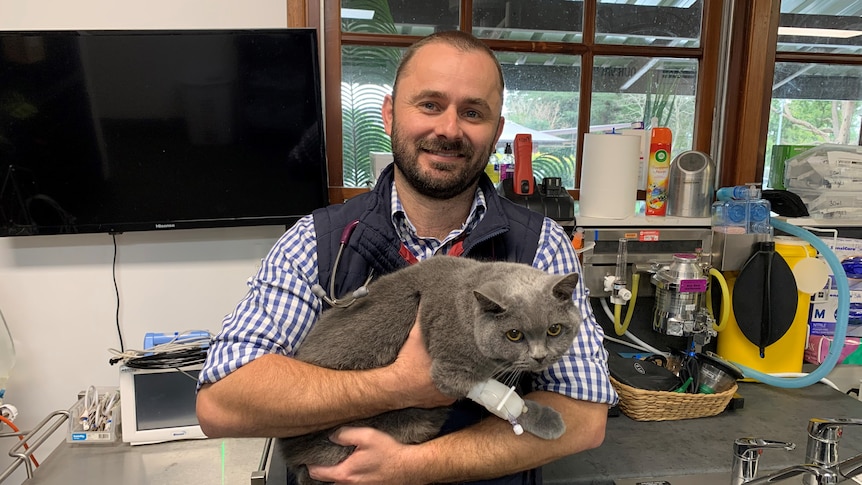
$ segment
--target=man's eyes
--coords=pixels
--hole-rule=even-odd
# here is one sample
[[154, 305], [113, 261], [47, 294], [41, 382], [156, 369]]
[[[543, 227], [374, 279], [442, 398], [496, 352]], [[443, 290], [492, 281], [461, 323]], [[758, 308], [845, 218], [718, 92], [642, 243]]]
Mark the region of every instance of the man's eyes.
[[[472, 109], [467, 109], [462, 112], [462, 116], [469, 119], [481, 119], [485, 117], [482, 112], [478, 110]], [[443, 110], [437, 103], [431, 102], [424, 102], [419, 104], [423, 110], [434, 112], [441, 111]]]

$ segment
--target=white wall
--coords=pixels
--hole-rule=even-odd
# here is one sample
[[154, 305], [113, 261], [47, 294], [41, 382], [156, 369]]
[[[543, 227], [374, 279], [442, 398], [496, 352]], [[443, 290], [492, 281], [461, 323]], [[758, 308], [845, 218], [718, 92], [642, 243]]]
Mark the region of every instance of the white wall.
[[[69, 408], [78, 392], [90, 385], [117, 386], [117, 368], [109, 365], [109, 348], [119, 348], [115, 319], [116, 302], [112, 277], [113, 242], [110, 235], [72, 235], [13, 238], [0, 238], [0, 305], [16, 344], [17, 361], [11, 375], [4, 401], [17, 407], [21, 413], [15, 422], [21, 429], [30, 429], [53, 410]], [[126, 347], [140, 348], [145, 332], [169, 332], [196, 329], [219, 330], [222, 318], [245, 293], [245, 282], [284, 227], [251, 228], [209, 229], [121, 234], [117, 236], [117, 282], [120, 294], [120, 321]], [[286, 0], [75, 0], [0, 0], [0, 30], [79, 29], [226, 28], [277, 28], [286, 26]], [[0, 439], [0, 473], [11, 463], [6, 451], [15, 443], [11, 437]], [[35, 456], [43, 461], [64, 437], [59, 431]], [[19, 484], [26, 478], [22, 468], [3, 484]]]

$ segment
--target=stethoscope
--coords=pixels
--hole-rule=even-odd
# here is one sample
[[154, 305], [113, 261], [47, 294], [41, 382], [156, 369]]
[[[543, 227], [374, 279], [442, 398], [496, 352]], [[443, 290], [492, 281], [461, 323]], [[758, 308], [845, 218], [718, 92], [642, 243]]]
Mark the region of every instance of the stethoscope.
[[351, 293], [350, 297], [343, 299], [335, 298], [335, 289], [336, 273], [344, 250], [359, 220], [355, 220], [345, 227], [341, 235], [340, 242], [330, 279], [329, 290], [329, 296], [320, 284], [314, 284], [311, 289], [312, 292], [332, 307], [345, 308], [349, 307], [359, 299], [368, 295], [367, 285], [372, 281], [374, 271], [371, 269], [365, 281], [361, 286]]
[[[372, 268], [363, 284], [349, 295], [350, 297], [343, 299], [335, 298], [335, 287], [336, 275], [343, 252], [355, 228], [358, 224], [360, 220], [354, 220], [344, 228], [340, 238], [340, 242], [330, 279], [329, 290], [329, 294], [324, 290], [320, 284], [315, 284], [310, 288], [314, 294], [332, 307], [345, 308], [349, 307], [359, 299], [368, 295], [369, 292], [367, 286], [371, 282], [374, 272]], [[463, 239], [454, 243], [448, 254], [452, 256], [459, 256], [464, 252]], [[401, 256], [410, 264], [418, 262], [416, 257], [402, 244], [400, 251]]]

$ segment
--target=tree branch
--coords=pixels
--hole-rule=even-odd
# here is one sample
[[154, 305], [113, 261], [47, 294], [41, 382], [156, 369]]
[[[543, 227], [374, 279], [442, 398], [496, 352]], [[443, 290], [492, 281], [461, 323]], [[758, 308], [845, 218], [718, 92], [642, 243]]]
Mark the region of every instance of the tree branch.
[[782, 115], [792, 124], [802, 127], [810, 131], [828, 141], [831, 139], [831, 133], [827, 130], [822, 130], [808, 122], [794, 117], [790, 111], [789, 103], [784, 106]]

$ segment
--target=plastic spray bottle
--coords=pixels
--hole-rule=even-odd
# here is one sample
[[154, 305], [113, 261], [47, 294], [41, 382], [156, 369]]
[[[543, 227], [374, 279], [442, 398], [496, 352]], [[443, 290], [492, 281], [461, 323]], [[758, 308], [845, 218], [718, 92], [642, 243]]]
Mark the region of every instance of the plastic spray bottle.
[[0, 315], [0, 404], [2, 404], [5, 393], [7, 380], [15, 363], [15, 350], [12, 338], [1, 312]]
[[[646, 202], [645, 215], [650, 216], [665, 216], [669, 178], [669, 167], [671, 159], [671, 153], [672, 133], [670, 129], [665, 127], [655, 127], [651, 128], [649, 158], [647, 171]], [[654, 118], [653, 124], [657, 123]]]
[[576, 228], [572, 236], [572, 244], [575, 250], [581, 250], [584, 246], [584, 227], [576, 227]]

